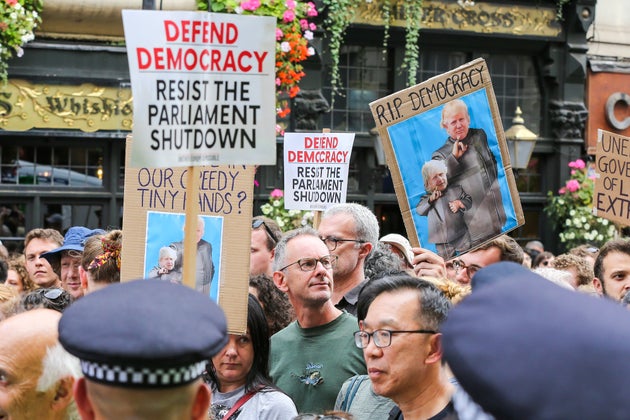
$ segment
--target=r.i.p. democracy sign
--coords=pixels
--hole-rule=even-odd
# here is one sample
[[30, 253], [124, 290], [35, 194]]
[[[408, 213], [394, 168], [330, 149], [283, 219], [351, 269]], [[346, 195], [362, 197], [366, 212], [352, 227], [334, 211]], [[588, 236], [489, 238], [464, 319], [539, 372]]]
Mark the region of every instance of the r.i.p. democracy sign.
[[134, 105], [133, 149], [131, 166], [136, 167], [195, 166], [213, 164], [275, 164], [275, 18], [194, 12], [123, 10], [123, 17]]

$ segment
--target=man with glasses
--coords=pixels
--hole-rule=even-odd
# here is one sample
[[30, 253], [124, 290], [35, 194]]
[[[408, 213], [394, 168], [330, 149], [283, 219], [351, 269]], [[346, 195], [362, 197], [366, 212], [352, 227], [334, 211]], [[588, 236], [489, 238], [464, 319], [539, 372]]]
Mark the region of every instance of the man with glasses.
[[467, 253], [452, 261], [455, 276], [454, 280], [463, 285], [469, 285], [475, 273], [480, 269], [489, 265], [503, 261], [511, 261], [522, 265], [524, 252], [518, 243], [512, 238], [506, 235], [502, 235], [472, 251]]
[[321, 222], [318, 228], [319, 235], [326, 244], [331, 254], [338, 256], [339, 261], [333, 271], [335, 284], [332, 300], [336, 307], [356, 315], [356, 304], [359, 292], [365, 280], [364, 269], [364, 263], [366, 258], [375, 247], [379, 239], [379, 226], [375, 215], [367, 207], [354, 203], [345, 203], [331, 206], [323, 213]]
[[431, 283], [404, 273], [381, 278], [367, 283], [359, 297], [357, 311], [360, 329], [354, 333], [355, 345], [362, 349], [371, 382], [375, 393], [393, 400], [397, 405], [390, 413], [389, 419], [442, 419], [454, 414], [451, 398], [455, 390], [449, 381], [442, 365], [442, 336], [439, 331], [440, 324], [445, 320], [451, 305], [448, 299]]
[[279, 239], [282, 235], [282, 231], [276, 222], [269, 218], [262, 216], [255, 216], [252, 221], [252, 229], [250, 247], [250, 276], [256, 276], [262, 274], [268, 275], [270, 278], [273, 274], [272, 264], [273, 264], [274, 249]]
[[287, 294], [296, 314], [296, 320], [271, 337], [270, 366], [270, 375], [277, 386], [292, 398], [299, 412], [321, 413], [334, 407], [337, 394], [343, 383], [348, 377], [367, 372], [360, 350], [353, 345], [353, 333], [356, 328], [356, 317], [335, 308], [332, 302], [333, 288], [333, 270], [338, 261], [338, 256], [332, 255], [315, 230], [307, 228], [287, 232], [277, 245], [275, 250], [273, 279], [276, 286]]

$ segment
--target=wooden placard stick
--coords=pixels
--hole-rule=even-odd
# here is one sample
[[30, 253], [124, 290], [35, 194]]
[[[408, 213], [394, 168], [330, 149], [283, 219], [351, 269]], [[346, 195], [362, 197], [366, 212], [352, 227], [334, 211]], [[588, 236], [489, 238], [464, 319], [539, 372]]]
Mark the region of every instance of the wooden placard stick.
[[183, 284], [194, 289], [196, 285], [196, 269], [197, 247], [197, 238], [196, 231], [198, 226], [199, 205], [197, 197], [198, 196], [200, 175], [198, 166], [189, 166], [187, 175], [186, 190], [187, 204], [185, 210], [184, 239]]

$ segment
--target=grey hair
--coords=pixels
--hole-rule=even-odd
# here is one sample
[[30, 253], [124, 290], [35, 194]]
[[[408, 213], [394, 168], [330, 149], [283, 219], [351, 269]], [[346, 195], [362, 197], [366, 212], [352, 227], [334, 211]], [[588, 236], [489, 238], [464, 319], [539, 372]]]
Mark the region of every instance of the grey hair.
[[429, 191], [429, 181], [432, 176], [438, 173], [442, 172], [446, 174], [447, 172], [447, 168], [446, 164], [443, 160], [439, 160], [433, 159], [428, 161], [423, 165], [422, 170], [422, 175], [424, 183], [425, 190]]
[[441, 119], [441, 126], [445, 129], [447, 125], [445, 122], [445, 115], [452, 110], [456, 110], [459, 109], [465, 112], [469, 118], [468, 108], [467, 104], [463, 100], [459, 99], [454, 99], [444, 105], [442, 110]]
[[159, 253], [159, 259], [162, 259], [163, 257], [170, 256], [174, 259], [178, 258], [177, 257], [177, 253], [175, 249], [170, 247], [171, 246], [165, 246], [160, 248]]
[[326, 209], [322, 216], [322, 220], [338, 214], [347, 214], [351, 216], [354, 222], [357, 239], [371, 243], [374, 249], [377, 245], [379, 238], [379, 226], [377, 218], [369, 208], [357, 203], [343, 203], [339, 204], [336, 204]]
[[275, 249], [273, 265], [273, 270], [277, 271], [285, 265], [286, 253], [287, 244], [293, 239], [299, 236], [313, 236], [320, 240], [318, 233], [313, 228], [309, 227], [302, 228], [296, 229], [285, 233], [277, 244]]
[[70, 376], [74, 378], [80, 378], [82, 375], [79, 359], [73, 356], [64, 349], [60, 343], [55, 344], [47, 349], [46, 354], [42, 362], [42, 373], [38, 381], [36, 390], [39, 392], [45, 392], [49, 390], [60, 380], [66, 377]]

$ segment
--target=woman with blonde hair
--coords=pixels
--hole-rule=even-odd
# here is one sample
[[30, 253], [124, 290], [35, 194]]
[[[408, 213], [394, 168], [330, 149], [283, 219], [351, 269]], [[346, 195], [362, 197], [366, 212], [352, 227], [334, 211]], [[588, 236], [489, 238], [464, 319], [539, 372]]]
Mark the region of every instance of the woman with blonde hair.
[[85, 244], [80, 271], [82, 286], [87, 294], [105, 287], [110, 284], [120, 282], [121, 251], [122, 245], [122, 230], [112, 230], [104, 234], [91, 236], [87, 239]]

